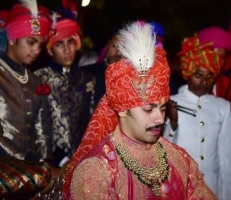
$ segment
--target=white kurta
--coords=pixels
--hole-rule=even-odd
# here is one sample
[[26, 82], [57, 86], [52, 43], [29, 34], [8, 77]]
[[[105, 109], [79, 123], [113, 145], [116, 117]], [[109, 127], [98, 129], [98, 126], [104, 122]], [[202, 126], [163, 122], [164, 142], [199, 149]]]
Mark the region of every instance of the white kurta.
[[189, 91], [187, 86], [184, 86], [179, 94], [171, 96], [171, 99], [177, 102], [177, 104], [192, 109], [196, 109], [196, 117], [193, 116], [180, 111], [178, 111], [178, 127], [176, 131], [172, 130], [168, 119], [166, 128], [164, 133], [164, 137], [183, 148], [198, 162], [200, 169], [204, 175], [205, 180], [208, 185], [221, 200], [226, 200], [231, 199], [231, 116], [230, 103], [227, 101], [209, 94], [199, 97]]

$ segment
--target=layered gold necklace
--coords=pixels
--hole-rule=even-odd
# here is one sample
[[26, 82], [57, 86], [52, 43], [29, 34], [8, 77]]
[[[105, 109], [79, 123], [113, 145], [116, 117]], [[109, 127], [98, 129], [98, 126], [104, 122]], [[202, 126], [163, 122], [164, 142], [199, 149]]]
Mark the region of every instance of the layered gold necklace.
[[125, 167], [133, 173], [138, 179], [140, 181], [144, 184], [152, 188], [153, 193], [157, 196], [161, 196], [161, 185], [164, 181], [168, 179], [169, 171], [169, 167], [167, 163], [166, 153], [163, 148], [162, 144], [158, 142], [154, 145], [157, 153], [156, 163], [157, 163], [154, 167], [148, 168], [142, 167], [138, 162], [126, 149], [123, 145], [118, 143], [114, 141], [116, 151], [119, 156]]
[[25, 75], [21, 75], [17, 73], [13, 70], [1, 59], [0, 60], [0, 64], [12, 74], [17, 80], [23, 84], [27, 83], [28, 81], [28, 76], [27, 69], [25, 69]]

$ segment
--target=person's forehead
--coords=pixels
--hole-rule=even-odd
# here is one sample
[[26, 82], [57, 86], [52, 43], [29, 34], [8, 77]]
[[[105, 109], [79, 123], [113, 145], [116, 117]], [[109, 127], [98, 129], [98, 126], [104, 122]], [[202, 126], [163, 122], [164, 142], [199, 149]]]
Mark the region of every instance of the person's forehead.
[[62, 42], [60, 43], [65, 42], [72, 40], [73, 40], [75, 39], [71, 36], [67, 36], [69, 37], [66, 37], [57, 41], [56, 43], [59, 43]]
[[212, 71], [208, 69], [201, 66], [200, 66], [194, 71], [198, 73], [208, 74], [213, 73]]
[[121, 39], [118, 35], [114, 35], [109, 41], [109, 44], [114, 43], [120, 41], [121, 41]]
[[150, 106], [154, 107], [165, 106], [166, 104], [167, 103], [165, 98], [164, 97], [155, 102], [148, 103], [142, 106]]
[[116, 35], [114, 36], [109, 40], [108, 44], [108, 48], [116, 48], [116, 44], [123, 41], [121, 39], [118, 35]]
[[19, 38], [20, 39], [25, 39], [23, 40], [28, 39], [34, 40], [34, 42], [41, 43], [45, 42], [44, 41], [44, 37], [42, 36], [27, 36], [29, 37]]

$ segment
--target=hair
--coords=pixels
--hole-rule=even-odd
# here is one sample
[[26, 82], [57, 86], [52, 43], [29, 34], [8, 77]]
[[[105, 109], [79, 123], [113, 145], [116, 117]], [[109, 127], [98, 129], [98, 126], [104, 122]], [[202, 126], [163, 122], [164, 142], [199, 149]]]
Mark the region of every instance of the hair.
[[131, 112], [129, 108], [126, 112], [127, 115], [130, 116], [131, 116]]

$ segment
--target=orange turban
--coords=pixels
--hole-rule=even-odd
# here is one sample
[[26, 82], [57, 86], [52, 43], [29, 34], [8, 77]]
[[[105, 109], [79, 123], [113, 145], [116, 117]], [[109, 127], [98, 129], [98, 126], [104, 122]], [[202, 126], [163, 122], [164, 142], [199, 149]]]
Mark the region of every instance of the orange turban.
[[80, 39], [78, 34], [80, 30], [80, 28], [78, 24], [73, 20], [67, 19], [63, 19], [61, 20], [56, 22], [56, 23], [51, 31], [48, 41], [47, 45], [47, 49], [49, 49], [57, 42], [65, 38], [69, 37], [73, 35], [75, 40], [76, 40], [78, 48], [80, 47]]
[[214, 52], [213, 48], [213, 44], [212, 42], [204, 44], [200, 44], [199, 38], [195, 37], [188, 37], [190, 38], [185, 38], [182, 43], [182, 48], [181, 52], [178, 53], [178, 55], [181, 55], [181, 63], [182, 73], [183, 77], [187, 80], [194, 72], [198, 67], [202, 67], [207, 69], [213, 72], [216, 77], [219, 73], [221, 69], [222, 63], [222, 57], [218, 53]]
[[64, 39], [72, 36], [74, 40], [75, 38], [76, 44], [76, 50], [80, 49], [81, 45], [80, 36], [79, 38], [80, 27], [78, 23], [77, 22], [77, 12], [75, 3], [71, 0], [63, 0], [62, 2], [62, 6], [58, 9], [57, 13], [53, 13], [53, 17], [52, 15], [53, 22], [51, 26], [51, 30], [49, 36], [48, 42], [46, 47], [48, 49], [52, 48], [55, 43]]
[[[116, 45], [124, 58], [110, 65], [106, 71], [106, 93], [100, 101], [95, 111], [85, 132], [80, 145], [73, 157], [72, 160], [67, 169], [66, 180], [70, 180], [74, 169], [80, 160], [96, 145], [108, 134], [114, 130], [118, 124], [118, 117], [117, 113], [132, 108], [147, 105], [151, 103], [158, 102], [164, 97], [167, 101], [170, 95], [169, 84], [170, 70], [166, 58], [166, 52], [160, 47], [154, 47], [156, 43], [152, 31], [152, 26], [146, 23], [142, 24], [137, 23], [133, 23], [120, 31], [118, 37], [122, 39]], [[63, 200], [68, 199], [69, 195], [69, 181], [65, 181], [63, 189]]]
[[11, 10], [9, 11], [6, 23], [5, 29], [7, 34], [8, 40], [16, 39], [19, 38], [33, 36], [41, 36], [46, 37], [48, 34], [50, 29], [51, 21], [49, 14], [49, 10], [46, 7], [40, 6], [37, 7], [37, 3], [36, 0], [22, 0], [23, 4], [15, 4]]

